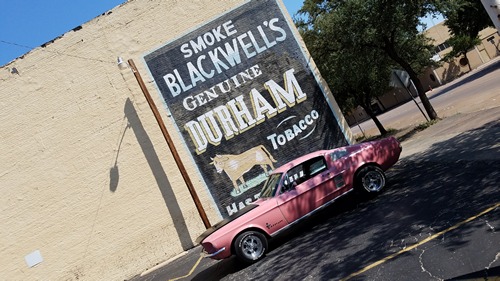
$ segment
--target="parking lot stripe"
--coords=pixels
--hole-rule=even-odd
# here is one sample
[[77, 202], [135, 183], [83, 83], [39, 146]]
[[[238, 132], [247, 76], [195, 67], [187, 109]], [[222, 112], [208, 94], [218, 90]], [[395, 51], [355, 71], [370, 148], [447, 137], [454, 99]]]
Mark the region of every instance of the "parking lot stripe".
[[203, 258], [203, 256], [200, 256], [197, 261], [187, 275], [179, 277], [173, 278], [174, 279], [169, 279], [169, 281], [173, 281], [181, 279], [188, 277], [192, 274], [199, 264]]
[[357, 276], [365, 272], [386, 262], [402, 254], [411, 250], [432, 240], [446, 233], [456, 229], [463, 225], [476, 219], [479, 217], [484, 215], [494, 210], [500, 206], [500, 201], [492, 206], [484, 210], [476, 215], [469, 218], [465, 220], [431, 236], [423, 240], [418, 243], [408, 247], [398, 252], [388, 256], [385, 258], [371, 264], [356, 272], [355, 272], [344, 278], [340, 281], [345, 281]]

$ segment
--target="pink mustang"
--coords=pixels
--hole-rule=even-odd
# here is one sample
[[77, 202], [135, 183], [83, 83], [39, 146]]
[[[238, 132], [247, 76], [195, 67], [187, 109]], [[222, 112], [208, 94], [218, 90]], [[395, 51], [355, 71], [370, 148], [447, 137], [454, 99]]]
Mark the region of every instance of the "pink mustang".
[[376, 194], [385, 186], [386, 180], [384, 172], [398, 161], [402, 149], [400, 144], [394, 137], [328, 150], [317, 151], [300, 157], [278, 168], [271, 173], [261, 191], [259, 199], [232, 216], [218, 223], [209, 229], [195, 241], [203, 246], [203, 254], [214, 259], [223, 259], [235, 254], [241, 261], [249, 263], [257, 261], [264, 256], [268, 247], [268, 239], [312, 213], [321, 209], [333, 202], [338, 198], [355, 189], [363, 193]]

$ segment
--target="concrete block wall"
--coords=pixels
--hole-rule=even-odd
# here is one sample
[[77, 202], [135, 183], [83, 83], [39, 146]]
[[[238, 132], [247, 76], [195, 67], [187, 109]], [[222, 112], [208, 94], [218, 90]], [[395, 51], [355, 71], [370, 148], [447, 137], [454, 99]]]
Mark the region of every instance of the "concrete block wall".
[[[213, 1], [209, 0], [178, 1], [173, 0], [132, 0], [83, 25], [80, 30], [68, 32], [47, 46], [38, 48], [23, 57], [12, 62], [0, 71], [0, 148], [1, 152], [0, 171], [0, 267], [0, 280], [123, 280], [193, 247], [194, 239], [205, 229], [185, 184], [147, 103], [131, 70], [118, 68], [116, 60], [118, 56], [135, 61], [175, 143], [211, 222], [215, 224], [219, 216], [209, 194], [203, 185], [173, 122], [168, 115], [142, 60], [144, 54], [244, 2], [240, 0]], [[38, 250], [41, 254], [42, 262], [33, 267], [26, 265], [25, 257]], [[6, 71], [13, 66], [18, 70], [18, 74]]]
[[[477, 46], [469, 51], [467, 55], [472, 69], [475, 69], [495, 58], [500, 54], [498, 50], [499, 46], [498, 41], [498, 34], [495, 29], [491, 27], [487, 27], [478, 34], [482, 42]], [[468, 65], [462, 65], [460, 62], [461, 56], [450, 62], [445, 62], [433, 71], [423, 74], [421, 80], [423, 85], [429, 85], [432, 87], [437, 87], [439, 82], [430, 80], [430, 74], [434, 74], [443, 83], [449, 82], [469, 72], [470, 70]], [[451, 38], [447, 27], [442, 23], [441, 23], [425, 31], [426, 36], [434, 40], [434, 45], [438, 45]], [[442, 58], [449, 52], [451, 51], [451, 47], [440, 52], [439, 54]]]

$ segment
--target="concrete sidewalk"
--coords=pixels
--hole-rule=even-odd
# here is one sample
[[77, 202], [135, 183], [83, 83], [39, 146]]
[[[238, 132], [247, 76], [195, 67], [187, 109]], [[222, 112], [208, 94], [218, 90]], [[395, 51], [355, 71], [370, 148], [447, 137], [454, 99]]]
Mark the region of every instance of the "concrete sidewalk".
[[495, 126], [499, 126], [500, 122], [500, 107], [496, 107], [474, 112], [461, 114], [457, 114], [439, 121], [439, 122], [422, 131], [417, 133], [405, 141], [402, 142], [403, 150], [401, 158], [407, 157], [416, 153], [424, 151], [431, 147], [432, 144], [447, 140], [465, 132], [472, 131], [480, 128], [484, 128], [488, 129]]

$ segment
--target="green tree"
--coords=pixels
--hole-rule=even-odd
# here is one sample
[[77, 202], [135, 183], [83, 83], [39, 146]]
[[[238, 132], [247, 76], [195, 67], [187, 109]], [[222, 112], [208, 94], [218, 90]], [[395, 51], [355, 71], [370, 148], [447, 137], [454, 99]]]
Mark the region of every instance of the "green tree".
[[[425, 93], [426, 91], [417, 76], [428, 66], [433, 64], [431, 60], [433, 47], [427, 38], [418, 31], [418, 27], [421, 26], [420, 18], [429, 13], [436, 11], [432, 1], [422, 0], [403, 1], [399, 0], [306, 0], [296, 19], [297, 25], [303, 34], [314, 31], [316, 37], [320, 37], [327, 42], [336, 42], [343, 54], [352, 53], [352, 57], [356, 56], [355, 52], [361, 49], [372, 49], [381, 51], [391, 60], [402, 67], [409, 75], [416, 87], [422, 103], [431, 119], [438, 119], [437, 115]], [[316, 39], [312, 44], [316, 44], [315, 48], [326, 44], [318, 44]], [[311, 48], [308, 41], [308, 36], [304, 36], [307, 46]], [[323, 52], [314, 53], [327, 53], [328, 45]]]
[[[328, 75], [331, 84], [335, 86], [334, 91], [336, 96], [340, 96], [344, 104], [350, 105], [351, 109], [353, 104], [361, 106], [374, 122], [378, 129], [381, 135], [387, 134], [387, 131], [379, 120], [375, 112], [372, 107], [373, 102], [380, 96], [386, 93], [389, 89], [389, 81], [392, 67], [387, 64], [388, 61], [382, 53], [373, 51], [359, 52], [357, 56], [351, 57], [337, 53], [338, 55], [334, 57], [331, 69], [335, 73], [332, 75]], [[342, 105], [345, 111], [346, 106]]]
[[468, 35], [456, 34], [451, 37], [447, 42], [452, 47], [452, 51], [451, 51], [444, 56], [442, 60], [445, 61], [452, 61], [456, 57], [464, 56], [463, 58], [467, 64], [470, 72], [472, 69], [469, 60], [467, 56], [468, 51], [481, 43], [481, 40], [477, 37], [471, 37]]
[[302, 35], [313, 57], [316, 58], [316, 64], [328, 84], [332, 86], [332, 90], [341, 109], [345, 114], [357, 106], [361, 106], [374, 122], [379, 130], [381, 135], [385, 135], [387, 131], [377, 117], [372, 107], [373, 101], [378, 97], [386, 93], [389, 89], [389, 82], [392, 66], [389, 59], [384, 52], [379, 49], [373, 48], [365, 48], [360, 45], [354, 46], [348, 51], [343, 50], [345, 43], [341, 39], [333, 40], [325, 40], [322, 30], [333, 24], [344, 20], [342, 13], [330, 16], [317, 21], [317, 28], [313, 29], [301, 29]]
[[472, 69], [467, 56], [468, 51], [481, 43], [481, 41], [478, 36], [480, 31], [489, 26], [493, 26], [491, 20], [481, 2], [477, 0], [453, 0], [442, 3], [439, 7], [446, 18], [444, 23], [449, 29], [452, 35], [448, 41], [453, 50], [442, 59], [445, 61], [449, 61], [457, 57], [463, 56], [470, 70]]
[[438, 6], [440, 12], [444, 15], [446, 19], [444, 23], [449, 29], [452, 35], [466, 35], [472, 38], [477, 37], [480, 31], [489, 26], [493, 26], [493, 24], [481, 1], [477, 0], [451, 0], [444, 2]]

